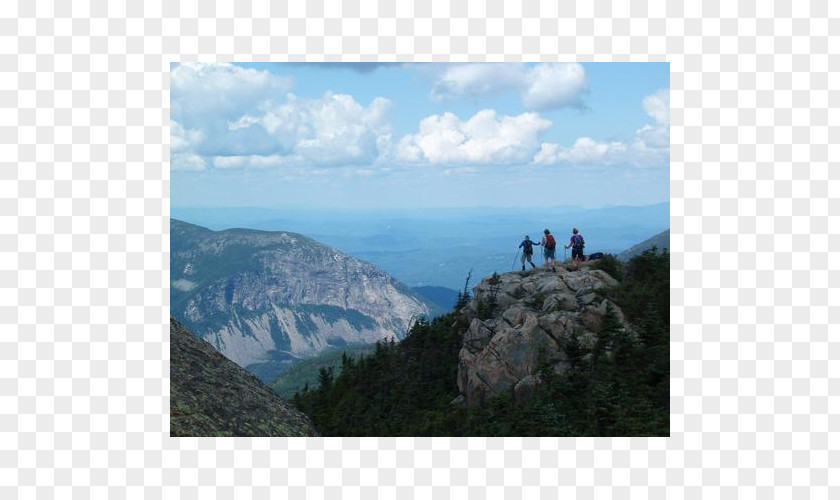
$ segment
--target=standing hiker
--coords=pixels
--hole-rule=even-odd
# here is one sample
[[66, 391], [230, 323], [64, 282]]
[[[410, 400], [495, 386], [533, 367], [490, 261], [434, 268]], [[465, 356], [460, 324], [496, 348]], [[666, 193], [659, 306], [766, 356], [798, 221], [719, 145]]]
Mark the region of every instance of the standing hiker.
[[540, 243], [535, 243], [531, 241], [527, 234], [524, 239], [519, 246], [523, 251], [521, 259], [522, 267], [523, 272], [526, 269], [525, 264], [526, 260], [532, 267], [532, 269], [537, 267], [532, 261], [533, 249], [533, 245], [540, 245]]
[[545, 236], [542, 238], [541, 243], [544, 249], [545, 266], [547, 270], [549, 266], [549, 258], [551, 261], [551, 270], [555, 272], [555, 251], [556, 243], [554, 237], [550, 233], [549, 229], [545, 229], [544, 232]]
[[583, 249], [585, 244], [583, 236], [579, 234], [578, 228], [573, 228], [573, 233], [570, 239], [569, 245], [563, 248], [572, 248], [572, 259], [575, 264], [575, 270], [579, 269], [580, 264], [584, 259]]

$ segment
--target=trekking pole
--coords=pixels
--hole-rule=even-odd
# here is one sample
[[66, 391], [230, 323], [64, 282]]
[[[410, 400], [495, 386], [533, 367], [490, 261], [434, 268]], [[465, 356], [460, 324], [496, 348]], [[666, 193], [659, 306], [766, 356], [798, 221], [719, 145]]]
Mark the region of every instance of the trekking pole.
[[566, 263], [567, 259], [567, 249], [565, 245], [564, 246], [564, 264]]
[[516, 251], [515, 257], [512, 264], [511, 270], [513, 271], [515, 267], [515, 263], [519, 253], [519, 250]]

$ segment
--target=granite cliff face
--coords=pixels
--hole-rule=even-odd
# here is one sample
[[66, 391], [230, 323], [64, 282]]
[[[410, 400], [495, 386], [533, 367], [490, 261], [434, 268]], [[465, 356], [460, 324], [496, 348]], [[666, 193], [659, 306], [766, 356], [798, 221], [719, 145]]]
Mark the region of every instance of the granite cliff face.
[[[518, 400], [527, 399], [538, 382], [541, 357], [552, 365], [558, 374], [568, 366], [562, 344], [572, 331], [578, 331], [581, 342], [589, 347], [593, 345], [610, 301], [601, 297], [596, 291], [602, 288], [616, 286], [617, 282], [605, 272], [583, 265], [579, 271], [567, 271], [558, 267], [556, 272], [537, 270], [502, 274], [495, 285], [489, 276], [475, 287], [473, 299], [464, 312], [470, 322], [459, 357], [458, 386], [460, 393], [459, 402], [473, 405], [490, 396], [513, 393]], [[613, 304], [614, 312], [630, 332], [630, 328], [620, 310]], [[494, 302], [496, 306], [489, 310], [487, 305]]]
[[427, 306], [404, 286], [379, 269], [298, 234], [237, 229], [216, 232], [171, 218], [171, 313], [199, 336], [212, 344], [229, 359], [267, 379], [277, 372], [276, 367], [292, 359], [314, 355], [330, 347], [358, 343], [370, 343], [393, 336], [398, 339], [404, 336], [413, 317], [430, 314]]
[[176, 320], [170, 319], [171, 360], [170, 365], [171, 396], [170, 401], [170, 435], [174, 437], [189, 436], [314, 436], [318, 434], [308, 417], [281, 399], [254, 376], [227, 359], [206, 342], [197, 338]]

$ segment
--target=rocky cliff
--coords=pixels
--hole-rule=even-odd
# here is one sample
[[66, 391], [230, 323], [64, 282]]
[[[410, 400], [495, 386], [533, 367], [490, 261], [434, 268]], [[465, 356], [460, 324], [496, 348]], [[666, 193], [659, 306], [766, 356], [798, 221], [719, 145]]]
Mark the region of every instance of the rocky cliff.
[[254, 376], [224, 357], [208, 343], [197, 338], [176, 320], [170, 319], [171, 360], [170, 365], [170, 436], [312, 436], [317, 435], [309, 418], [281, 399]]
[[212, 344], [229, 359], [269, 380], [277, 371], [270, 366], [319, 353], [331, 346], [373, 342], [390, 337], [402, 338], [412, 318], [430, 313], [428, 307], [404, 286], [379, 269], [298, 234], [237, 229], [216, 232], [171, 218], [171, 313], [199, 336]]
[[[591, 269], [588, 263], [578, 271], [567, 271], [559, 267], [553, 272], [540, 269], [499, 275], [496, 284], [489, 276], [474, 288], [474, 298], [464, 312], [471, 324], [464, 336], [459, 358], [458, 387], [461, 394], [457, 400], [472, 406], [489, 396], [513, 393], [518, 400], [527, 399], [538, 381], [539, 365], [542, 359], [551, 364], [558, 374], [568, 366], [563, 347], [564, 342], [573, 331], [577, 331], [582, 344], [592, 347], [610, 301], [596, 292], [600, 289], [614, 286], [618, 283], [604, 271]], [[629, 331], [630, 327], [620, 310], [613, 305], [619, 319]]]

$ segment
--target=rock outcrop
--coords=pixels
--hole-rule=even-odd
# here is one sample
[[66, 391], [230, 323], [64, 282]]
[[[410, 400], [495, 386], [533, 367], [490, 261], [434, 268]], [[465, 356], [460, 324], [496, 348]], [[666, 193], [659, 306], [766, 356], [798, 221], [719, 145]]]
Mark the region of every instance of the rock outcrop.
[[174, 437], [190, 436], [317, 436], [314, 426], [308, 417], [281, 399], [254, 376], [224, 357], [208, 343], [196, 337], [177, 321], [171, 318], [170, 325], [171, 358], [170, 363], [170, 435]]
[[[472, 406], [489, 396], [512, 394], [520, 401], [528, 399], [539, 381], [539, 366], [542, 360], [549, 362], [558, 374], [568, 366], [563, 344], [572, 331], [577, 331], [581, 342], [590, 347], [594, 344], [609, 302], [596, 292], [600, 289], [617, 285], [616, 280], [601, 270], [593, 270], [588, 265], [575, 272], [559, 268], [555, 272], [538, 270], [500, 274], [498, 283], [494, 285], [489, 276], [474, 288], [474, 296], [469, 306], [463, 310], [471, 324], [464, 336], [459, 362], [458, 385], [461, 394], [457, 400]], [[619, 308], [613, 305], [617, 317], [630, 330]], [[496, 306], [489, 310], [489, 304], [494, 302]]]
[[295, 359], [317, 354], [332, 346], [371, 343], [391, 337], [401, 338], [406, 332], [413, 317], [429, 314], [429, 308], [405, 286], [373, 266], [295, 233], [236, 229], [216, 231], [171, 219], [171, 313], [199, 336], [212, 344], [229, 359], [268, 380], [279, 372], [271, 364], [281, 365]]

